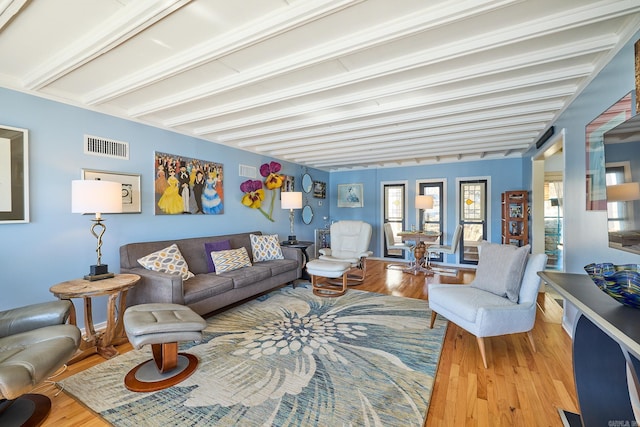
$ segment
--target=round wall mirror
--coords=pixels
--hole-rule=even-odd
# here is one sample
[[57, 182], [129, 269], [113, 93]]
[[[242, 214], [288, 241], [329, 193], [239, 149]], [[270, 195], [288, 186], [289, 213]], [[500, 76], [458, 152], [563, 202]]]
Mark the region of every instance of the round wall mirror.
[[302, 219], [304, 223], [304, 224], [308, 225], [311, 223], [313, 216], [313, 211], [310, 205], [305, 205], [302, 210]]
[[302, 178], [302, 188], [305, 193], [309, 193], [311, 191], [313, 183], [311, 176], [307, 173], [305, 173]]

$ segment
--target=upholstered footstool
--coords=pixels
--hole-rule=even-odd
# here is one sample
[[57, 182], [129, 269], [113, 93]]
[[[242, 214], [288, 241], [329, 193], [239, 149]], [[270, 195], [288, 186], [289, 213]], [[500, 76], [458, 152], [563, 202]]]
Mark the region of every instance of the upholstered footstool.
[[124, 314], [124, 325], [127, 336], [134, 349], [138, 349], [147, 344], [151, 344], [152, 348], [153, 359], [142, 363], [131, 370], [125, 377], [124, 383], [128, 390], [139, 392], [146, 392], [160, 390], [175, 385], [191, 375], [199, 364], [196, 356], [186, 353], [178, 353], [178, 341], [201, 341], [202, 333], [206, 326], [206, 321], [200, 316], [187, 307], [179, 304], [152, 303], [133, 306], [127, 308]]
[[[308, 272], [311, 277], [312, 288], [315, 295], [326, 297], [337, 297], [345, 294], [347, 290], [347, 273], [351, 268], [350, 262], [330, 261], [315, 259], [307, 263], [306, 267]], [[333, 278], [342, 278], [342, 286], [329, 283], [325, 283], [321, 284], [317, 283], [317, 277]]]

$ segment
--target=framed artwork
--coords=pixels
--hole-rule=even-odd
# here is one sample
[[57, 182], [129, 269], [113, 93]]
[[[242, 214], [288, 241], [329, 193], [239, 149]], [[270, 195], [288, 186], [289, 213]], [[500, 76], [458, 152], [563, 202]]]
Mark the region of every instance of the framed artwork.
[[82, 169], [81, 178], [84, 180], [102, 180], [106, 181], [117, 182], [122, 185], [122, 200], [123, 208], [122, 213], [141, 213], [141, 195], [140, 174], [135, 174], [83, 169]]
[[29, 205], [28, 130], [0, 125], [0, 223], [29, 223]]
[[597, 117], [586, 126], [585, 146], [586, 156], [586, 175], [585, 179], [586, 187], [586, 210], [607, 210], [605, 171], [604, 146], [604, 133], [610, 130], [619, 124], [630, 118], [632, 114], [632, 92], [630, 92]]
[[326, 197], [326, 184], [325, 182], [317, 181], [313, 181], [313, 197], [316, 198], [325, 199]]
[[294, 176], [286, 175], [282, 175], [283, 181], [283, 183], [281, 189], [282, 192], [290, 192], [295, 191], [295, 178]]
[[192, 214], [215, 215], [224, 213], [224, 196], [223, 185], [224, 177], [222, 164], [211, 161], [186, 157], [167, 153], [156, 152], [154, 160], [154, 202], [156, 215], [171, 215]]
[[363, 199], [363, 183], [358, 183], [356, 184], [338, 184], [338, 192], [337, 207], [360, 208], [364, 206]]

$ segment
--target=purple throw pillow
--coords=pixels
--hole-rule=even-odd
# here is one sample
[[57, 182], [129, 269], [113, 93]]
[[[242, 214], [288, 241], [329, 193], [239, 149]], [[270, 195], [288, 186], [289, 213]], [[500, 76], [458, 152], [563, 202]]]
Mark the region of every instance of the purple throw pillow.
[[231, 246], [230, 240], [221, 240], [223, 241], [210, 242], [204, 244], [206, 256], [206, 259], [208, 267], [208, 272], [215, 272], [215, 267], [210, 254], [215, 251], [229, 250], [232, 249]]

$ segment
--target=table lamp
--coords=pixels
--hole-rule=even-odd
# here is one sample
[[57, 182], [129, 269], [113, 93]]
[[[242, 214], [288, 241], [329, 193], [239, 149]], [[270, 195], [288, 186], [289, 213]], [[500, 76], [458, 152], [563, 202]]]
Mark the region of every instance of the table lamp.
[[90, 274], [83, 277], [91, 281], [105, 279], [115, 275], [108, 272], [108, 264], [101, 264], [101, 255], [102, 237], [106, 229], [101, 214], [106, 213], [122, 213], [122, 186], [120, 183], [100, 180], [74, 180], [72, 183], [72, 213], [91, 213], [95, 214], [94, 223], [91, 228], [91, 232], [97, 240], [97, 245], [96, 249], [97, 257], [97, 263], [90, 266]]
[[416, 209], [420, 209], [427, 210], [433, 209], [434, 201], [434, 199], [432, 195], [416, 195], [415, 200], [415, 205]]
[[298, 242], [294, 233], [294, 214], [293, 209], [302, 209], [302, 192], [281, 192], [281, 208], [290, 210], [289, 216], [290, 224], [290, 234], [288, 237], [288, 242], [293, 243]]

